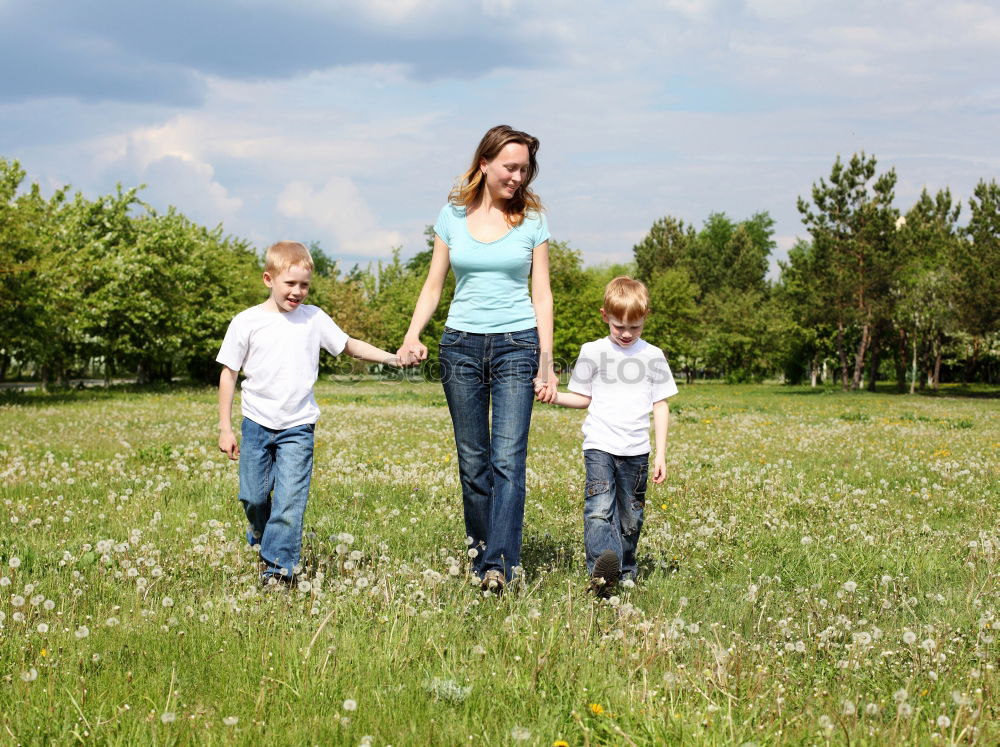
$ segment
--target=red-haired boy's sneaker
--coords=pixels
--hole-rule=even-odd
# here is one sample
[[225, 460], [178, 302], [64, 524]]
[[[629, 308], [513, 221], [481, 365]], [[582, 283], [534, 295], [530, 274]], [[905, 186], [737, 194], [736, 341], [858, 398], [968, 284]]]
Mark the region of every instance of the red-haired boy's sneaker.
[[486, 572], [482, 580], [481, 587], [483, 591], [489, 591], [498, 596], [503, 592], [505, 584], [505, 579], [502, 573], [496, 569], [491, 569]]

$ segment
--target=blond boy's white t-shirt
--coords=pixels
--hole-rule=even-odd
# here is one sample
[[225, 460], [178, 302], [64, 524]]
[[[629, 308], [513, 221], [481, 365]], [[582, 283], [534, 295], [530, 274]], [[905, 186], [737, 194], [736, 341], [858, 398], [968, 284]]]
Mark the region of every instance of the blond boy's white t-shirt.
[[618, 456], [633, 456], [650, 452], [649, 417], [654, 402], [673, 396], [678, 392], [671, 370], [662, 351], [640, 338], [625, 349], [605, 337], [582, 346], [568, 387], [570, 391], [591, 397], [588, 413], [582, 427], [584, 436], [583, 449], [597, 449]]
[[320, 413], [312, 391], [318, 375], [319, 356], [321, 347], [335, 356], [342, 352], [349, 338], [323, 310], [313, 305], [302, 305], [289, 312], [270, 311], [260, 305], [241, 311], [231, 321], [216, 360], [234, 371], [243, 371], [245, 378], [241, 386], [241, 408], [243, 416], [267, 428], [282, 429], [316, 422]]

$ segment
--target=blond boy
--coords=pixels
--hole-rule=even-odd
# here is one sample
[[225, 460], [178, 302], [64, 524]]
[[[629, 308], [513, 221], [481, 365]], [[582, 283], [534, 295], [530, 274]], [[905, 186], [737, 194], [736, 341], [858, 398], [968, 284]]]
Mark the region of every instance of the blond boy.
[[[231, 458], [240, 460], [240, 500], [249, 523], [247, 538], [250, 545], [258, 548], [262, 584], [270, 586], [291, 584], [300, 561], [303, 518], [311, 479], [315, 425], [320, 413], [313, 394], [321, 347], [336, 356], [342, 352], [367, 361], [397, 364], [395, 355], [346, 335], [321, 308], [303, 303], [308, 294], [314, 265], [308, 249], [299, 242], [281, 241], [267, 249], [263, 281], [270, 291], [267, 301], [238, 313], [230, 324], [216, 360], [223, 365], [219, 387], [219, 449]], [[231, 427], [232, 404], [239, 370], [246, 376], [241, 386], [242, 450]]]
[[636, 550], [643, 521], [649, 457], [649, 414], [653, 415], [655, 448], [653, 458], [653, 482], [662, 483], [666, 477], [665, 454], [668, 420], [668, 398], [678, 392], [663, 351], [640, 338], [650, 309], [648, 291], [641, 282], [619, 275], [607, 285], [600, 314], [609, 327], [609, 336], [582, 345], [567, 392], [558, 392], [555, 405], [589, 409], [582, 428], [586, 478], [584, 502], [584, 540], [591, 591], [602, 597], [608, 597], [622, 576], [633, 580], [637, 574]]

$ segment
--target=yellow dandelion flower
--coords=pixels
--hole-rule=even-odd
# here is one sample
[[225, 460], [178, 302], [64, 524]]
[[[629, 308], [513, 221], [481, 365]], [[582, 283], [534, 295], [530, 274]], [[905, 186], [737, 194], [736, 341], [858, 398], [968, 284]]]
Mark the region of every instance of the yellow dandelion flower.
[[48, 656], [48, 652], [46, 648], [42, 648], [40, 652], [41, 657], [46, 657]]
[[602, 715], [604, 712], [603, 706], [597, 703], [592, 703], [588, 706], [593, 715], [598, 716]]
[[555, 740], [553, 743], [552, 747], [569, 747], [569, 743], [567, 741], [563, 740], [559, 739], [561, 740]]

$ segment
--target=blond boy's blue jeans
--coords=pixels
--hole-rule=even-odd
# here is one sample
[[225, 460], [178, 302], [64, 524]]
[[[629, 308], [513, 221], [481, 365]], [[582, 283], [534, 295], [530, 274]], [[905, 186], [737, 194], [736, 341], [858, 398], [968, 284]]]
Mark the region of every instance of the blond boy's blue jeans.
[[291, 582], [299, 564], [302, 539], [303, 518], [307, 503], [313, 462], [314, 424], [305, 424], [285, 429], [270, 429], [244, 417], [242, 424], [242, 441], [240, 447], [240, 499], [248, 520], [247, 538], [250, 545], [258, 547], [261, 561], [265, 564], [264, 580], [273, 575]]

